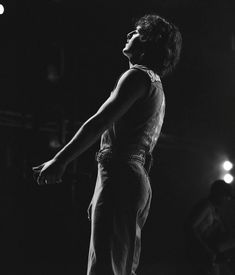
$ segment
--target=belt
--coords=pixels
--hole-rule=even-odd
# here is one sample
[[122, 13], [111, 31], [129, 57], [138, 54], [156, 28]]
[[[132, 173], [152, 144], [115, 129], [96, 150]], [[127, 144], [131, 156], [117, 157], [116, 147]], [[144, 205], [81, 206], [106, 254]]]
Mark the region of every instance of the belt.
[[96, 161], [100, 163], [101, 163], [112, 160], [131, 161], [137, 161], [141, 163], [143, 165], [145, 164], [146, 156], [144, 150], [126, 152], [120, 151], [121, 152], [110, 150], [112, 149], [104, 149], [102, 150], [101, 150], [96, 153]]

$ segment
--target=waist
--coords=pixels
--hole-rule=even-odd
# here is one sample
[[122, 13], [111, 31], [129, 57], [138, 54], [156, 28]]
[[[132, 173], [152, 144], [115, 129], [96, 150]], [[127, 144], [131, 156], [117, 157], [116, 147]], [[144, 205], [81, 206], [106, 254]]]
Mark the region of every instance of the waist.
[[106, 148], [99, 150], [96, 154], [96, 161], [100, 163], [109, 161], [113, 160], [122, 161], [135, 161], [139, 162], [143, 165], [145, 164], [146, 158], [147, 157], [145, 152], [143, 149], [135, 150], [120, 150], [116, 150], [112, 148]]

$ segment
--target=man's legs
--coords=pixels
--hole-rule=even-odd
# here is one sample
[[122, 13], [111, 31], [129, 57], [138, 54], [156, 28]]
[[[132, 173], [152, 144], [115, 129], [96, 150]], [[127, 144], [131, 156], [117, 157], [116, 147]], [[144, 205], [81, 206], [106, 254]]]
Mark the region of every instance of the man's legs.
[[134, 194], [132, 189], [132, 198], [130, 190], [122, 190], [120, 195], [119, 190], [111, 189], [111, 185], [107, 184], [104, 188], [97, 188], [92, 204], [92, 224], [90, 246], [88, 260], [88, 266], [87, 275], [134, 275], [139, 262], [141, 246], [141, 230], [147, 218], [150, 206], [151, 198], [151, 189], [147, 190], [146, 188], [142, 188], [147, 192], [140, 192], [141, 198], [137, 196], [133, 201]]
[[[133, 274], [134, 275], [139, 263], [140, 252], [141, 248], [141, 230], [147, 217], [147, 212], [141, 216], [137, 213], [132, 213], [126, 209], [119, 209], [108, 216], [106, 210], [102, 213], [97, 213], [99, 220], [94, 217], [94, 221], [92, 221], [92, 228], [88, 264], [88, 275], [129, 275]], [[101, 210], [97, 208], [95, 212]]]

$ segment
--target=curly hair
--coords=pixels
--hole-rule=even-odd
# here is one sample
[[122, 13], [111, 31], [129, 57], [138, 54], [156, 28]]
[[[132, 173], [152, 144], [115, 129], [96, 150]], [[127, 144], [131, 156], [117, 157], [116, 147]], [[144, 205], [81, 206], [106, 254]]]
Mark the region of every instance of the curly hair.
[[135, 26], [140, 27], [139, 32], [143, 37], [146, 42], [145, 45], [145, 53], [144, 60], [145, 64], [151, 69], [157, 73], [162, 77], [166, 76], [169, 73], [174, 69], [180, 58], [181, 49], [182, 45], [182, 37], [180, 32], [178, 28], [173, 24], [169, 22], [165, 19], [155, 14], [149, 14], [145, 15], [136, 21]]

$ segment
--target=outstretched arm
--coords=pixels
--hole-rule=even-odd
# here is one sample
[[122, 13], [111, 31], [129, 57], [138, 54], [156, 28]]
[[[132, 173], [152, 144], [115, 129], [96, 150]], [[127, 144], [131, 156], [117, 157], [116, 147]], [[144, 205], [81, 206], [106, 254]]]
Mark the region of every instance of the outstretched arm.
[[119, 80], [115, 89], [107, 100], [103, 104], [96, 113], [85, 122], [70, 141], [57, 153], [53, 159], [37, 167], [32, 168], [35, 172], [39, 173], [38, 180], [38, 184], [44, 184], [46, 180], [48, 183], [54, 183], [60, 179], [67, 165], [73, 160], [85, 151], [100, 138], [103, 132], [107, 129], [124, 114], [125, 114], [130, 107], [140, 98], [146, 93], [149, 85], [148, 79], [144, 73], [138, 70], [128, 70]]
[[104, 102], [95, 115], [88, 119], [81, 127], [72, 139], [54, 158], [59, 159], [63, 162], [68, 163], [80, 155], [90, 147], [94, 143], [98, 140], [103, 132], [107, 129], [125, 113], [133, 104], [133, 103], [145, 93], [147, 89], [147, 82], [144, 74], [136, 70], [129, 70], [122, 76], [118, 83], [116, 88], [109, 98]]

